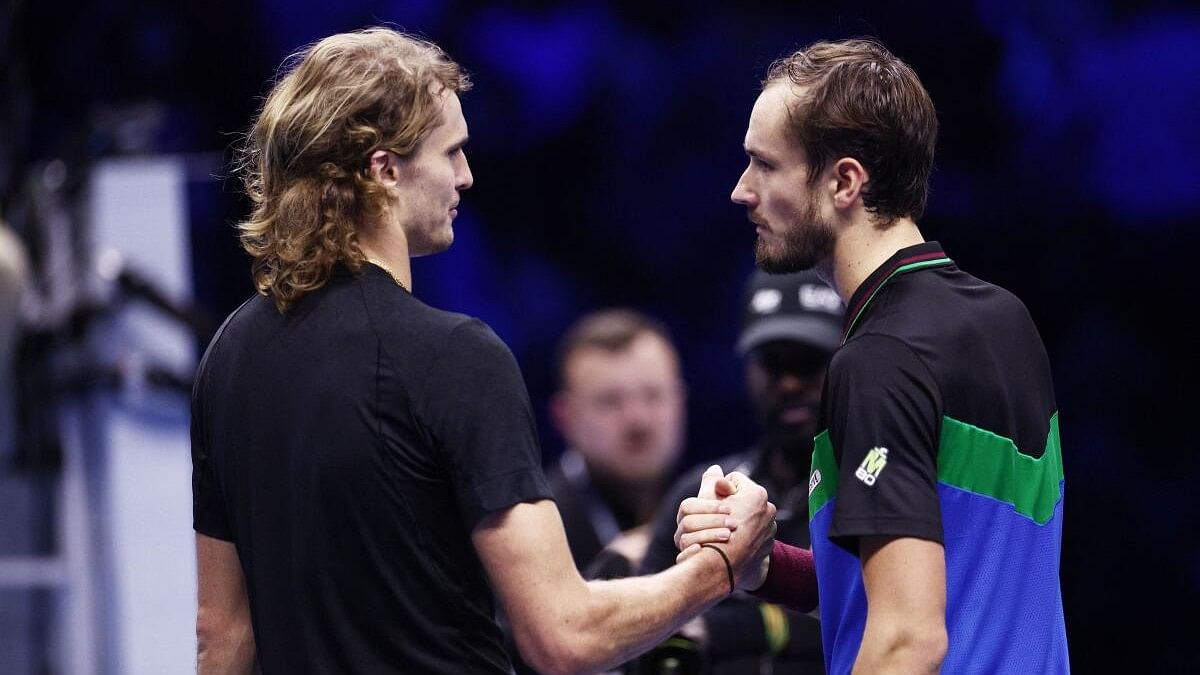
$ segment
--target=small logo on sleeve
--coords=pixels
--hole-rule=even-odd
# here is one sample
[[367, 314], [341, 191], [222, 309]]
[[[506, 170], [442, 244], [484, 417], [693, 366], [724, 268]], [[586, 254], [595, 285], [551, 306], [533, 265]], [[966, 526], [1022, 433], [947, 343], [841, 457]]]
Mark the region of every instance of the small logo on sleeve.
[[821, 481], [822, 477], [819, 469], [814, 469], [810, 477], [808, 492], [810, 497]]
[[869, 486], [873, 486], [886, 466], [887, 463], [888, 449], [883, 447], [876, 447], [869, 450], [865, 458], [855, 472], [855, 476], [861, 481]]

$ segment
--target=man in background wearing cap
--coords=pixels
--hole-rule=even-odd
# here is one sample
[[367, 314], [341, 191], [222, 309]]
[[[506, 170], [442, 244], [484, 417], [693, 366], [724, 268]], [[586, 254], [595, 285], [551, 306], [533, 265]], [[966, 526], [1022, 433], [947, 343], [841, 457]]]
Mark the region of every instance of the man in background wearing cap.
[[[807, 479], [827, 363], [839, 343], [844, 311], [840, 298], [812, 272], [772, 276], [760, 271], [751, 276], [746, 290], [743, 329], [736, 348], [745, 361], [747, 390], [762, 427], [762, 437], [749, 451], [723, 458], [717, 463], [729, 471], [739, 471], [767, 489], [770, 500], [777, 505], [777, 540], [808, 548]], [[701, 652], [713, 674], [759, 672], [762, 662], [769, 659], [772, 673], [823, 673], [819, 622], [811, 615], [788, 611], [739, 593], [689, 623], [672, 647], [687, 645]], [[676, 564], [676, 510], [683, 499], [696, 494], [705, 464], [685, 473], [668, 494], [653, 522], [654, 531], [640, 573], [656, 572]], [[655, 651], [645, 658], [655, 660]]]

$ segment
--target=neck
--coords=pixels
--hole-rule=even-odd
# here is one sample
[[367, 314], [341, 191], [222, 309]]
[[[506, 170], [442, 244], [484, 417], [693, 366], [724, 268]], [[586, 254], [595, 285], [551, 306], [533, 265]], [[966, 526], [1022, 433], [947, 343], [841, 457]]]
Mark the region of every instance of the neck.
[[843, 229], [839, 234], [833, 255], [823, 276], [831, 283], [844, 302], [848, 303], [851, 297], [868, 276], [902, 248], [923, 243], [924, 239], [915, 222], [910, 218], [899, 218], [886, 229], [881, 229], [871, 220], [864, 217], [852, 226]]
[[407, 238], [399, 228], [379, 228], [369, 237], [359, 236], [359, 246], [368, 261], [381, 267], [391, 275], [396, 282], [411, 292], [412, 288], [411, 265]]

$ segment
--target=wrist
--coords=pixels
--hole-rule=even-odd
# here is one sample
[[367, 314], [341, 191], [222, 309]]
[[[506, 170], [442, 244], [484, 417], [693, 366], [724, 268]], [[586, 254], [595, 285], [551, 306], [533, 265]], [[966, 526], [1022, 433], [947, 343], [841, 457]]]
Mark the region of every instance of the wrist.
[[734, 570], [731, 562], [725, 550], [716, 544], [701, 544], [702, 549], [710, 549], [720, 556], [724, 569], [728, 586], [728, 594], [731, 596], [737, 587]]

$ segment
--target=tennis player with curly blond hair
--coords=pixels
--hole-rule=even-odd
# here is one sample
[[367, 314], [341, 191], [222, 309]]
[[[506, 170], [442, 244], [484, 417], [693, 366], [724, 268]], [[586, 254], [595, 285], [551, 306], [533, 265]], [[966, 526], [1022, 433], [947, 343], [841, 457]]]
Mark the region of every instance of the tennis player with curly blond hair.
[[500, 597], [524, 659], [543, 672], [592, 671], [627, 661], [741, 585], [759, 585], [774, 531], [774, 508], [757, 485], [743, 489], [715, 519], [737, 524], [731, 536], [688, 561], [651, 577], [586, 583], [574, 567], [560, 517], [543, 477], [533, 415], [519, 368], [506, 346], [480, 321], [428, 307], [413, 295], [409, 258], [449, 248], [460, 195], [473, 181], [463, 148], [469, 136], [458, 95], [470, 86], [462, 70], [435, 45], [389, 29], [371, 29], [327, 37], [289, 60], [247, 136], [240, 167], [254, 211], [240, 227], [242, 244], [252, 257], [256, 294], [227, 319], [200, 364], [193, 396], [193, 498], [199, 575], [198, 672], [249, 672], [257, 665], [266, 673], [511, 673], [491, 598]]

